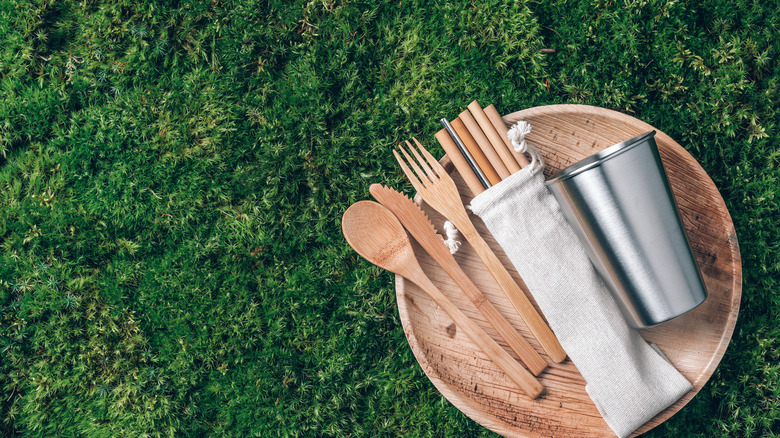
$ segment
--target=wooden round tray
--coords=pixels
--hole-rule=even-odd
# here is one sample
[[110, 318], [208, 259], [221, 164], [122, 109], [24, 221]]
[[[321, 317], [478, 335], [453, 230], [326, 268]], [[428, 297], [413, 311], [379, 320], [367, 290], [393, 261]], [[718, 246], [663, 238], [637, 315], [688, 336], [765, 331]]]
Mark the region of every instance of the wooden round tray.
[[[508, 124], [524, 119], [533, 126], [527, 140], [541, 151], [546, 163], [546, 176], [616, 143], [652, 129], [657, 131], [656, 140], [691, 244], [708, 290], [708, 299], [694, 310], [671, 321], [641, 332], [643, 339], [658, 345], [679, 371], [692, 382], [694, 389], [637, 430], [634, 435], [648, 431], [676, 413], [698, 393], [717, 367], [729, 343], [736, 322], [741, 294], [741, 259], [734, 227], [724, 202], [713, 182], [695, 159], [670, 137], [644, 122], [618, 112], [584, 105], [552, 105], [519, 111], [503, 117]], [[416, 285], [396, 276], [396, 292], [400, 316], [409, 344], [425, 373], [441, 393], [462, 412], [483, 426], [502, 435], [538, 437], [565, 436], [614, 436], [585, 391], [585, 382], [569, 358], [560, 364], [552, 364], [539, 377], [547, 392], [535, 400], [529, 400], [453, 323]], [[503, 293], [469, 245], [464, 243], [456, 255], [459, 264], [474, 282], [530, 343], [550, 362]], [[415, 243], [415, 250], [426, 273], [449, 298], [511, 354], [507, 346], [450, 278]], [[478, 218], [471, 215], [476, 227], [516, 279], [520, 279], [503, 252]], [[472, 194], [445, 156], [442, 161], [455, 179], [465, 204], [469, 204]], [[440, 231], [445, 219], [424, 203], [425, 210]]]

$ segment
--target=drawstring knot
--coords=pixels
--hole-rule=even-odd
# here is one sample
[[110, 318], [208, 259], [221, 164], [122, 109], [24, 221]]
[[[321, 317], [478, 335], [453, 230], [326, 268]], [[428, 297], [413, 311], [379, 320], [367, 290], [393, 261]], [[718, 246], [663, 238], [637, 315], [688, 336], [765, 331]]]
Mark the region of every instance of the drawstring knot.
[[544, 164], [539, 150], [526, 142], [525, 138], [531, 131], [531, 124], [522, 120], [512, 126], [507, 133], [507, 136], [516, 152], [521, 153], [528, 153], [531, 157], [531, 161], [529, 165], [532, 169], [538, 162], [543, 168]]
[[443, 225], [444, 230], [446, 234], [446, 239], [444, 242], [448, 247], [451, 254], [455, 254], [459, 248], [462, 242], [454, 240], [458, 237], [458, 231], [456, 227], [449, 221], [445, 221]]

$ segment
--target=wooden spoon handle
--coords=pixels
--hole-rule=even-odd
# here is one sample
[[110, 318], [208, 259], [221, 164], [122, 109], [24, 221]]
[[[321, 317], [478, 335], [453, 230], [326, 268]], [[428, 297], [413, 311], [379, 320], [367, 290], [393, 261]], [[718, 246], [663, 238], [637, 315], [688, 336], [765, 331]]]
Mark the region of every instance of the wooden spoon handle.
[[533, 375], [515, 360], [474, 322], [454, 305], [431, 281], [421, 270], [409, 279], [419, 285], [450, 317], [460, 329], [464, 331], [469, 338], [515, 383], [532, 399], [536, 398], [543, 392], [544, 387]]
[[440, 264], [474, 304], [480, 312], [534, 375], [538, 376], [546, 369], [547, 363], [488, 299], [469, 278], [461, 268], [449, 269], [444, 265]]
[[483, 261], [491, 274], [497, 282], [548, 355], [556, 363], [560, 363], [567, 357], [566, 353], [549, 327], [530, 302], [523, 290], [514, 280], [498, 258], [474, 227], [466, 215], [465, 220], [461, 217], [448, 217], [453, 222]]

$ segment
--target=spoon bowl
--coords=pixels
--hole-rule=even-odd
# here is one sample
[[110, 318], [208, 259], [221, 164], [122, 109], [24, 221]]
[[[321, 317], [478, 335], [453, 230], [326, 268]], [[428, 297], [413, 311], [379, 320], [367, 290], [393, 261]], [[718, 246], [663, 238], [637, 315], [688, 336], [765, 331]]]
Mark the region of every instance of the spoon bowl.
[[359, 201], [348, 208], [342, 218], [342, 231], [349, 245], [361, 256], [372, 263], [382, 268], [407, 278], [410, 270], [409, 265], [419, 265], [406, 232], [400, 222], [388, 209], [373, 201]]

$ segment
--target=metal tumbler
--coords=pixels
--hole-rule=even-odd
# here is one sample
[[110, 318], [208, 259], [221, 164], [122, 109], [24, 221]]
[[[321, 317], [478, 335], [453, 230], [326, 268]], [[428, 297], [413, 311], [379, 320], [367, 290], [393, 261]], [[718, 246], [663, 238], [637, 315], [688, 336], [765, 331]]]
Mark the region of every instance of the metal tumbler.
[[706, 289], [686, 236], [658, 150], [654, 137], [656, 131], [650, 131], [619, 143], [562, 170], [546, 182], [560, 205], [567, 220], [576, 232], [593, 264], [610, 290], [629, 324], [636, 328], [646, 328], [669, 320], [685, 313], [702, 303], [706, 298]]

